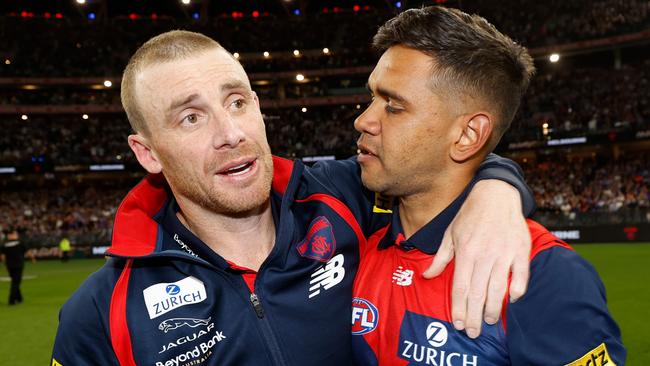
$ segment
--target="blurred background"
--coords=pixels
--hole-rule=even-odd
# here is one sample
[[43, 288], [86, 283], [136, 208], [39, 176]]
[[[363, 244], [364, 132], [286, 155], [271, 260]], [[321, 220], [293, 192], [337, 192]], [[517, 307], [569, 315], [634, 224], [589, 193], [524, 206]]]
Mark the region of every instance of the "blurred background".
[[[644, 316], [650, 303], [649, 273], [650, 233], [650, 0], [543, 1], [440, 0], [436, 1], [354, 0], [129, 0], [1, 0], [0, 5], [0, 244], [8, 230], [15, 227], [28, 250], [23, 285], [24, 303], [7, 307], [9, 284], [6, 269], [0, 269], [0, 365], [34, 365], [48, 363], [59, 307], [82, 280], [103, 263], [102, 254], [110, 243], [113, 215], [123, 196], [145, 175], [126, 144], [130, 128], [120, 104], [120, 76], [131, 54], [150, 37], [170, 29], [186, 29], [210, 35], [236, 56], [249, 74], [255, 91], [260, 97], [271, 148], [276, 155], [308, 161], [354, 156], [357, 134], [351, 125], [370, 100], [364, 85], [378, 57], [370, 48], [370, 41], [379, 26], [404, 9], [437, 4], [479, 14], [531, 51], [538, 70], [511, 128], [496, 151], [520, 163], [535, 194], [538, 208], [535, 218], [571, 244], [597, 268], [607, 287], [610, 307], [621, 326], [631, 365], [650, 365], [650, 331]], [[61, 241], [70, 240], [69, 261], [61, 261]]]

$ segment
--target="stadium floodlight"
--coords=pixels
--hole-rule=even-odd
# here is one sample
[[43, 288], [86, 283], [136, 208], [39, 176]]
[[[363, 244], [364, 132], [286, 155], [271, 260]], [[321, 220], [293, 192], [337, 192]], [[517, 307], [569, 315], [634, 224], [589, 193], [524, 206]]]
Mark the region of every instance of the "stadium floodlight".
[[85, 4], [86, 1], [84, 0], [77, 0], [75, 1], [79, 4]]
[[296, 75], [296, 80], [299, 81], [304, 81], [305, 78], [303, 74], [300, 73]]
[[103, 83], [104, 86], [107, 87], [107, 88], [112, 86], [112, 82], [109, 80], [105, 80]]
[[300, 56], [300, 51], [298, 50], [294, 50], [293, 53], [293, 55], [297, 57]]
[[329, 54], [330, 52], [329, 48], [325, 47], [326, 48], [323, 48], [322, 52], [325, 54]]
[[181, 0], [182, 4], [187, 5], [189, 5], [191, 1], [192, 0]]
[[26, 120], [28, 119], [28, 116], [25, 114], [24, 113], [21, 117], [21, 119], [25, 121]]
[[270, 57], [270, 53], [268, 51], [264, 51], [263, 55], [265, 58], [269, 58]]
[[302, 107], [301, 110], [303, 113], [307, 112], [307, 108], [306, 107]]
[[549, 58], [550, 62], [555, 63], [559, 61], [560, 57], [561, 56], [557, 53], [554, 53], [549, 56]]
[[87, 120], [89, 119], [89, 115], [87, 114], [83, 114], [82, 117], [82, 119]]
[[233, 56], [235, 59], [239, 59], [240, 58], [240, 54], [238, 52], [234, 52], [233, 55]]

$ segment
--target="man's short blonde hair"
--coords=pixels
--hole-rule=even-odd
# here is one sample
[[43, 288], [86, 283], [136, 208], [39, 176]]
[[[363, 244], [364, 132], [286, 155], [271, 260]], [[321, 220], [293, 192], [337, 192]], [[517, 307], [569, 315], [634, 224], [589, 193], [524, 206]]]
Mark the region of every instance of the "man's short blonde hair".
[[186, 59], [199, 53], [213, 49], [224, 49], [218, 42], [202, 34], [186, 31], [176, 30], [163, 33], [150, 39], [139, 48], [131, 58], [124, 71], [121, 84], [121, 101], [133, 130], [138, 133], [143, 133], [148, 135], [149, 131], [138, 104], [136, 93], [136, 78], [138, 73], [148, 66], [178, 60]]

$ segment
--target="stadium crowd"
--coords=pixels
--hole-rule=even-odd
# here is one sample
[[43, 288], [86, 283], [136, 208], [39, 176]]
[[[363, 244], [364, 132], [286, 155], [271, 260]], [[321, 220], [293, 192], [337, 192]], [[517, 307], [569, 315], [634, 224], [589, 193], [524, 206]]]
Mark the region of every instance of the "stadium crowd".
[[90, 242], [107, 242], [110, 238], [114, 214], [121, 200], [128, 191], [128, 187], [118, 188], [112, 188], [105, 185], [82, 187], [71, 185], [67, 187], [52, 188], [42, 187], [37, 189], [17, 190], [5, 190], [0, 197], [0, 233], [12, 228], [17, 228], [23, 238], [29, 246], [55, 246], [63, 236], [71, 237], [73, 242], [86, 245]]
[[530, 164], [523, 164], [527, 180], [534, 192], [539, 210], [557, 212], [569, 216], [587, 212], [616, 212], [622, 209], [639, 207], [645, 209], [650, 208], [650, 152], [645, 152], [632, 157], [615, 159], [609, 159], [593, 157], [568, 159], [560, 157], [556, 157], [540, 163]]
[[[145, 40], [166, 30], [182, 28], [201, 32], [214, 37], [232, 52], [261, 54], [264, 50], [272, 53], [268, 60], [260, 57], [241, 59], [248, 72], [330, 67], [340, 67], [372, 64], [376, 57], [369, 48], [370, 40], [378, 25], [393, 16], [393, 10], [381, 4], [366, 11], [353, 12], [348, 9], [341, 13], [313, 14], [300, 16], [272, 15], [259, 17], [231, 18], [220, 14], [207, 20], [177, 20], [167, 17], [150, 19], [148, 14], [137, 20], [121, 17], [111, 19], [106, 22], [82, 20], [75, 17], [59, 19], [26, 18], [5, 15], [0, 23], [0, 36], [4, 43], [0, 56], [11, 63], [0, 64], [0, 77], [33, 76], [115, 76], [120, 74], [130, 55]], [[641, 30], [650, 23], [650, 4], [644, 0], [552, 1], [540, 2], [529, 0], [520, 1], [514, 6], [493, 7], [493, 2], [485, 0], [465, 0], [460, 4], [448, 3], [453, 6], [460, 6], [470, 12], [477, 12], [493, 22], [497, 27], [528, 47], [567, 43]], [[288, 55], [294, 50], [319, 50], [326, 47], [333, 52], [318, 56], [273, 58], [280, 51]]]
[[523, 100], [519, 111], [506, 138], [506, 142], [536, 139], [544, 139], [542, 125], [547, 122], [552, 133], [563, 135], [570, 134], [581, 135], [628, 129], [639, 130], [650, 129], [650, 59], [638, 64], [624, 65], [619, 69], [603, 68], [567, 68], [539, 75], [534, 78]]
[[[503, 143], [534, 140], [541, 141], [551, 137], [581, 136], [631, 130], [650, 130], [650, 60], [634, 65], [623, 65], [620, 69], [590, 68], [569, 68], [550, 71], [535, 77], [523, 101], [520, 109]], [[80, 115], [65, 115], [57, 116], [35, 115], [24, 121], [15, 115], [0, 118], [5, 133], [0, 136], [0, 164], [28, 163], [34, 158], [43, 158], [53, 164], [74, 164], [135, 162], [125, 141], [130, 129], [123, 114], [97, 114], [84, 121]], [[278, 109], [264, 109], [270, 144], [279, 155], [294, 157], [317, 155], [334, 155], [344, 157], [354, 153], [357, 134], [352, 127], [352, 123], [364, 105], [308, 107], [306, 113], [301, 112], [301, 107]], [[280, 94], [277, 87], [262, 86], [256, 87], [263, 101], [279, 100], [280, 96], [290, 99], [365, 93], [361, 76], [353, 78], [329, 79], [320, 82], [286, 85]], [[56, 92], [27, 90], [19, 93], [0, 93], [0, 103], [35, 104], [111, 104], [119, 106], [119, 90], [85, 93], [75, 90], [70, 92], [55, 88]], [[544, 135], [542, 125], [548, 123], [549, 135]]]
[[81, 116], [69, 117], [34, 116], [26, 121], [15, 119], [0, 120], [4, 133], [0, 135], [0, 164], [15, 165], [22, 165], [36, 163], [54, 165], [87, 164], [98, 163], [114, 163], [128, 161], [133, 161], [131, 152], [128, 147], [126, 139], [130, 131], [125, 117], [112, 117], [108, 119], [92, 117], [84, 121]]

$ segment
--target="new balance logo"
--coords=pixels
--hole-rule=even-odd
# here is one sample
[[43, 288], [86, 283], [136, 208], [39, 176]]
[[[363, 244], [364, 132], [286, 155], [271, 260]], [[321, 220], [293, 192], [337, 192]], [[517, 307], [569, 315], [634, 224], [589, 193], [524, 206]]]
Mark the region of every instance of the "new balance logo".
[[344, 257], [342, 253], [335, 256], [311, 275], [309, 294], [309, 299], [321, 293], [321, 288], [327, 290], [340, 283], [343, 279], [345, 275], [345, 268], [343, 267], [344, 261]]
[[395, 271], [392, 276], [392, 283], [401, 286], [410, 286], [412, 283], [414, 272], [413, 270], [405, 269], [404, 270], [402, 266], [398, 266], [398, 267]]

